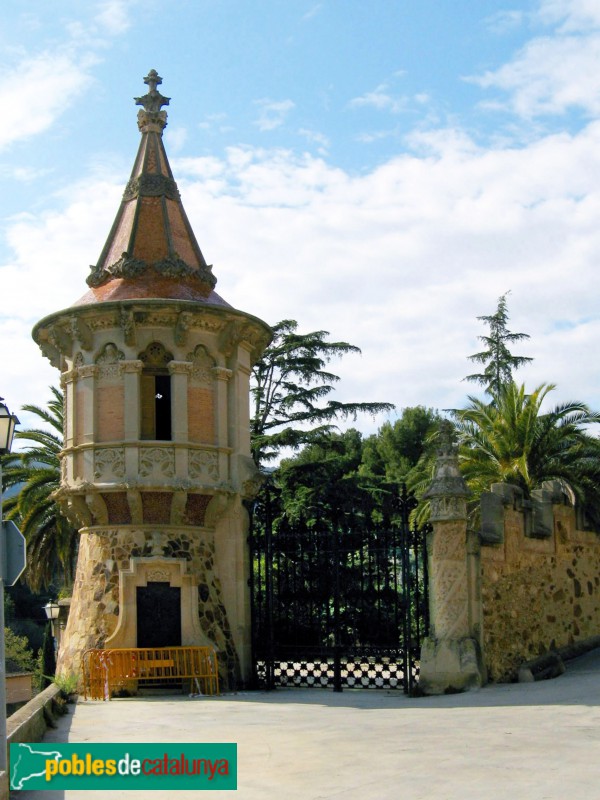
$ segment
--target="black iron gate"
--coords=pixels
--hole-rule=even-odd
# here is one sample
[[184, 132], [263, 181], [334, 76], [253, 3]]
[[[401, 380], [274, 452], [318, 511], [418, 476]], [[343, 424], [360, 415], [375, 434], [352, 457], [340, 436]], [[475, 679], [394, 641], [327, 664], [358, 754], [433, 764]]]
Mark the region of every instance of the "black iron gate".
[[337, 691], [347, 688], [379, 688], [411, 690], [417, 674], [420, 644], [428, 629], [427, 567], [425, 530], [411, 529], [408, 518], [415, 501], [404, 486], [396, 500], [394, 517], [349, 527], [347, 520], [321, 520], [315, 525], [293, 523], [280, 513], [274, 521], [274, 488], [266, 485], [253, 509], [250, 539], [253, 654], [256, 684], [269, 689], [279, 686], [330, 687]]

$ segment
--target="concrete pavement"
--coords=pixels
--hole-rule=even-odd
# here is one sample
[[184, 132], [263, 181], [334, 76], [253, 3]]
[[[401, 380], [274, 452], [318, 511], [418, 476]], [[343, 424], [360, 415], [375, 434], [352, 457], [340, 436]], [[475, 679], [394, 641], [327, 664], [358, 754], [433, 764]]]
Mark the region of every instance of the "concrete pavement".
[[214, 698], [191, 699], [179, 696], [121, 699], [108, 703], [79, 701], [74, 713], [62, 718], [57, 729], [48, 732], [45, 742], [238, 742], [238, 791], [120, 792], [12, 792], [13, 800], [114, 800], [140, 798], [181, 800], [211, 798], [246, 800], [492, 800], [562, 800], [566, 797], [600, 800], [600, 649], [570, 664], [565, 676], [540, 683], [490, 686], [472, 693], [434, 698], [409, 699], [394, 692], [346, 691], [340, 695], [320, 690], [278, 690], [272, 693], [242, 693]]

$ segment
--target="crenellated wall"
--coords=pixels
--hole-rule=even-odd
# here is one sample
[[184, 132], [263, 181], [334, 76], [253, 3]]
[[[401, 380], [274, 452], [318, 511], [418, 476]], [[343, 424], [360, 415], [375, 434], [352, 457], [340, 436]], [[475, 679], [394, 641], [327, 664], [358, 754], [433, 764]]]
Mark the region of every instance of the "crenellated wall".
[[483, 611], [483, 652], [490, 680], [503, 681], [514, 679], [519, 665], [549, 650], [600, 634], [600, 533], [582, 529], [575, 510], [555, 486], [536, 493], [532, 501], [523, 501], [518, 489], [498, 484], [482, 498], [481, 592]]

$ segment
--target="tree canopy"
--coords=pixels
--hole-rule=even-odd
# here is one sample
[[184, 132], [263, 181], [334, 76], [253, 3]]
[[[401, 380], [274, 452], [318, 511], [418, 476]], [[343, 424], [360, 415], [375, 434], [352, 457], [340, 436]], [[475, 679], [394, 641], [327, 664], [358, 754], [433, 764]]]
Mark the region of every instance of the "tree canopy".
[[23, 410], [34, 415], [50, 429], [36, 428], [17, 431], [14, 437], [29, 443], [25, 450], [12, 453], [3, 457], [3, 482], [5, 487], [20, 487], [20, 491], [3, 503], [7, 518], [16, 520], [27, 541], [28, 562], [25, 577], [30, 587], [35, 591], [48, 586], [58, 577], [65, 585], [72, 583], [78, 540], [78, 532], [60, 512], [52, 495], [60, 486], [60, 470], [59, 455], [63, 445], [63, 394], [55, 387], [49, 387], [53, 398], [49, 401], [47, 409], [29, 404], [23, 406]]
[[485, 387], [485, 391], [495, 398], [500, 392], [502, 387], [508, 385], [513, 379], [513, 372], [525, 364], [532, 361], [531, 357], [513, 355], [508, 348], [510, 344], [530, 338], [528, 334], [509, 332], [507, 325], [509, 318], [507, 307], [507, 293], [499, 297], [496, 312], [492, 315], [484, 315], [476, 318], [489, 326], [489, 335], [484, 335], [477, 337], [487, 348], [468, 357], [471, 361], [484, 366], [483, 372], [466, 375], [465, 380], [478, 383]]
[[556, 388], [553, 384], [542, 384], [528, 394], [524, 386], [511, 382], [502, 386], [493, 403], [486, 403], [474, 397], [469, 397], [469, 404], [465, 409], [453, 412], [459, 440], [459, 457], [463, 474], [475, 497], [488, 490], [492, 483], [504, 482], [519, 486], [527, 497], [547, 480], [559, 481], [570, 495], [586, 508], [586, 512], [598, 523], [600, 519], [600, 440], [587, 432], [587, 427], [600, 422], [600, 413], [591, 411], [585, 403], [574, 401], [559, 404], [547, 411], [542, 412], [542, 405], [548, 394]]
[[359, 348], [346, 342], [328, 340], [329, 331], [320, 330], [302, 334], [297, 332], [298, 324], [295, 320], [283, 320], [273, 326], [273, 340], [253, 369], [251, 388], [252, 400], [251, 424], [252, 452], [257, 465], [271, 461], [285, 448], [296, 450], [304, 445], [316, 442], [324, 434], [334, 430], [336, 422], [342, 419], [355, 419], [360, 412], [373, 414], [393, 409], [393, 404], [377, 402], [341, 402], [329, 398], [340, 377], [325, 369], [331, 360], [349, 353], [361, 353]]

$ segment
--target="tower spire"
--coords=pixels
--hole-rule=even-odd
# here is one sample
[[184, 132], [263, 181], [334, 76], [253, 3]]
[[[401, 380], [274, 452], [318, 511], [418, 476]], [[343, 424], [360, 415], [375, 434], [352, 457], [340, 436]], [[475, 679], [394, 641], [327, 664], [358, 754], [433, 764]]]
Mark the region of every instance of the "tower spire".
[[185, 212], [167, 157], [161, 134], [167, 124], [167, 113], [161, 108], [170, 103], [170, 98], [163, 96], [158, 89], [163, 79], [153, 68], [143, 80], [148, 87], [147, 94], [134, 98], [136, 104], [144, 107], [138, 111], [138, 126], [142, 136], [135, 163], [113, 226], [99, 259], [86, 280], [92, 291], [80, 301], [85, 303], [112, 300], [151, 298], [187, 299], [214, 304], [225, 303], [214, 291], [216, 279], [204, 258]]

